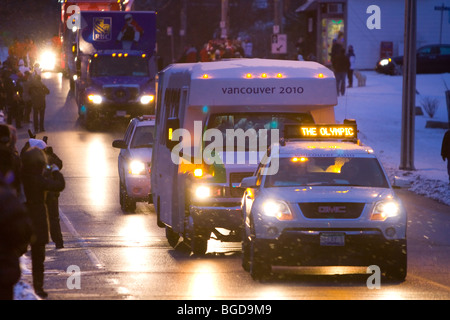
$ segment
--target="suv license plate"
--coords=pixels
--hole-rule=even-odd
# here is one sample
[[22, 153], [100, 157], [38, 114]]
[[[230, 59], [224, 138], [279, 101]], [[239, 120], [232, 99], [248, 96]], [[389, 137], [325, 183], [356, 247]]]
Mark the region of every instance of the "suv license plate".
[[341, 233], [321, 233], [320, 236], [320, 245], [323, 246], [344, 246], [345, 244], [345, 234]]
[[119, 117], [125, 117], [127, 115], [127, 111], [119, 110], [117, 111], [116, 112], [116, 116]]

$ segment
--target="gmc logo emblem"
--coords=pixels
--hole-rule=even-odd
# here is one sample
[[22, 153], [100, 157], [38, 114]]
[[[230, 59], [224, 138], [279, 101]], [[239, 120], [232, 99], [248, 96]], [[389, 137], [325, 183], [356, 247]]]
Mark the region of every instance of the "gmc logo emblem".
[[344, 206], [319, 206], [318, 208], [318, 212], [321, 213], [346, 213], [346, 207]]

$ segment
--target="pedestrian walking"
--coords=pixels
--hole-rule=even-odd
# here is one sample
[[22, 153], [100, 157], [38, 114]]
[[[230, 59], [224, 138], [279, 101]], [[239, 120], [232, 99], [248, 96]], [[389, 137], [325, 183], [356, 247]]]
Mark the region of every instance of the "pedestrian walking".
[[24, 108], [23, 122], [26, 123], [30, 123], [31, 121], [32, 102], [30, 92], [30, 84], [32, 80], [32, 75], [30, 71], [25, 71], [24, 77], [22, 83], [23, 92], [22, 97]]
[[[46, 203], [48, 211], [50, 232], [50, 236], [52, 240], [55, 244], [56, 249], [64, 248], [64, 243], [60, 225], [59, 200], [60, 192], [56, 191], [48, 191], [46, 198]], [[44, 149], [44, 151], [47, 157], [47, 161], [49, 166], [56, 165], [58, 168], [60, 172], [62, 170], [63, 164], [62, 160], [55, 154], [52, 147], [47, 145]]]
[[349, 68], [347, 73], [348, 79], [348, 88], [351, 88], [353, 84], [353, 74], [356, 57], [354, 51], [354, 49], [352, 45], [349, 45], [347, 53], [347, 57], [349, 58], [349, 64], [350, 62]]
[[450, 182], [450, 129], [446, 131], [443, 138], [441, 150], [441, 155], [444, 162], [447, 158], [447, 170], [449, 178], [449, 184]]
[[31, 97], [32, 102], [33, 114], [33, 120], [35, 133], [45, 131], [44, 124], [45, 113], [46, 103], [46, 97], [50, 92], [49, 90], [42, 81], [40, 75], [36, 74], [32, 79], [29, 85], [29, 93]]
[[33, 285], [36, 294], [43, 298], [48, 296], [43, 287], [44, 283], [44, 271], [45, 247], [49, 240], [48, 212], [45, 199], [47, 191], [61, 192], [65, 187], [65, 181], [63, 176], [56, 165], [49, 166], [44, 151], [37, 147], [32, 147], [22, 154], [22, 178], [23, 186], [26, 198], [26, 206], [31, 219], [33, 235], [31, 242], [32, 273]]
[[345, 49], [341, 48], [336, 54], [333, 60], [333, 69], [335, 74], [336, 82], [337, 95], [341, 94], [342, 96], [345, 95], [345, 80], [350, 64], [349, 59], [345, 54]]

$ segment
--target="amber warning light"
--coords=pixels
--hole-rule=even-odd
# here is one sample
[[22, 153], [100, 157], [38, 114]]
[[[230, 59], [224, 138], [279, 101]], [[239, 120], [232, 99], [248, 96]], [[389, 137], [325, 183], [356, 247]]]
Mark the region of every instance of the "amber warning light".
[[285, 125], [285, 138], [290, 139], [357, 139], [357, 129], [356, 124], [335, 125], [331, 124], [325, 125]]

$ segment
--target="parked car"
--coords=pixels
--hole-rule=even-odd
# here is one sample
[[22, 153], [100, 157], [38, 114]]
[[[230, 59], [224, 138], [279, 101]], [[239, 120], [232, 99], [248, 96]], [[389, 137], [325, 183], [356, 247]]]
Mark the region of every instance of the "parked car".
[[155, 121], [155, 116], [140, 116], [131, 120], [122, 140], [114, 140], [112, 144], [113, 147], [121, 149], [118, 158], [118, 169], [120, 181], [119, 185], [120, 203], [122, 210], [127, 211], [134, 211], [136, 207], [136, 202], [150, 202], [150, 174]]
[[[433, 45], [428, 45], [418, 48], [416, 54], [416, 73], [441, 73], [450, 72], [450, 44], [437, 44]], [[380, 73], [392, 75], [402, 74], [403, 64], [403, 56], [394, 57], [381, 59], [377, 64], [375, 70]]]

